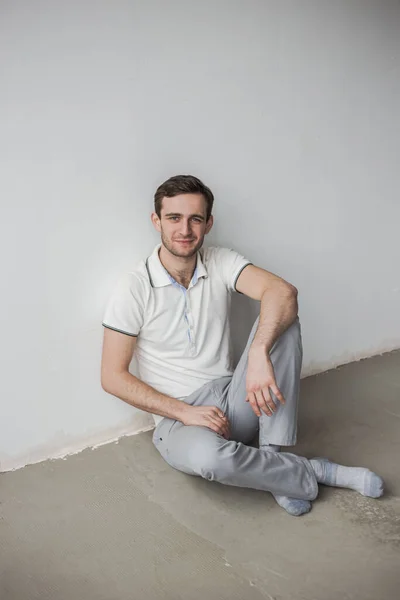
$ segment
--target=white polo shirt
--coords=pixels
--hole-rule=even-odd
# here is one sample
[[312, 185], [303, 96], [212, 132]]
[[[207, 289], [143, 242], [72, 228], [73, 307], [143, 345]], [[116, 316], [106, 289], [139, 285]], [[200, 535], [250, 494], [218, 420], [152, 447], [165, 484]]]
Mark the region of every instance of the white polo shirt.
[[[188, 289], [176, 282], [159, 261], [159, 244], [146, 261], [141, 261], [135, 269], [120, 280], [108, 303], [103, 322], [103, 326], [137, 338], [136, 355], [140, 379], [157, 390], [177, 399], [183, 399], [202, 386], [207, 382], [233, 373], [229, 320], [230, 299], [240, 273], [250, 262], [231, 249], [216, 247], [204, 248], [197, 253], [196, 268]], [[154, 415], [156, 425], [163, 417]]]

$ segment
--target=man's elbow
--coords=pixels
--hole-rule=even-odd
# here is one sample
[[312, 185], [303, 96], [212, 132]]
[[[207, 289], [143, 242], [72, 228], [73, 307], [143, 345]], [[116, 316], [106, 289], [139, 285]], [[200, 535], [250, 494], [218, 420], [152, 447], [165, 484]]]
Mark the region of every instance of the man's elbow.
[[298, 316], [298, 289], [290, 283], [285, 283], [285, 287], [283, 292], [286, 303], [290, 308], [294, 318]]
[[298, 289], [294, 286], [292, 284], [288, 283], [287, 286], [288, 286], [288, 290], [289, 296], [290, 296], [297, 300], [298, 296]]
[[104, 391], [108, 393], [112, 393], [111, 390], [108, 380], [101, 378], [101, 386]]
[[274, 287], [268, 287], [263, 290], [261, 294], [261, 300], [264, 296], [268, 297], [272, 294], [274, 294], [282, 299], [284, 299], [297, 302], [298, 294], [298, 289], [293, 285], [281, 279]]
[[288, 282], [284, 281], [278, 284], [279, 293], [283, 296], [285, 296], [289, 299], [293, 300], [297, 300], [298, 294], [298, 289], [293, 285]]
[[107, 373], [102, 372], [101, 377], [101, 386], [104, 391], [110, 394], [115, 394], [115, 388], [116, 390], [115, 382], [115, 378], [111, 376]]
[[101, 372], [101, 385], [104, 391], [108, 393], [119, 397], [121, 390], [124, 386], [126, 382], [126, 376], [132, 377], [128, 369], [123, 369], [119, 370], [109, 369], [103, 368]]

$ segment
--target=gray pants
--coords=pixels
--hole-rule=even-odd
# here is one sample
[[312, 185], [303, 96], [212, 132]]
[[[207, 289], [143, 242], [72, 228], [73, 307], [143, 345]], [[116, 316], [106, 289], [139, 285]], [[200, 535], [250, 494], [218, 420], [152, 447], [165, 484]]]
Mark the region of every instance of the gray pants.
[[318, 493], [318, 486], [312, 467], [307, 459], [290, 453], [275, 453], [263, 448], [258, 449], [248, 445], [259, 431], [260, 446], [270, 444], [289, 446], [296, 444], [297, 411], [302, 353], [302, 347], [300, 326], [298, 318], [276, 342], [270, 353], [278, 386], [286, 400], [285, 405], [279, 405], [273, 416], [269, 417], [263, 413], [261, 417], [256, 416], [246, 399], [246, 374], [249, 348], [256, 331], [258, 319], [254, 325], [247, 344], [233, 375], [209, 382], [186, 398], [185, 402], [193, 406], [218, 406], [228, 418], [231, 426], [231, 437], [229, 441], [206, 427], [186, 426], [179, 421], [164, 418], [155, 429], [153, 439], [155, 446], [167, 463], [174, 468], [188, 474], [199, 476], [225, 484], [262, 490], [299, 499], [314, 500]]

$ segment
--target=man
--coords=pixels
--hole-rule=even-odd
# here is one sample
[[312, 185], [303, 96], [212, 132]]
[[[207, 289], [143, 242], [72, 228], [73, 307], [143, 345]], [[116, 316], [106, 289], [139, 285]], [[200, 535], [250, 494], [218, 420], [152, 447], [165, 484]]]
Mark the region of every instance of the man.
[[[161, 243], [150, 256], [120, 281], [108, 305], [104, 319], [104, 337], [102, 367], [102, 385], [105, 390], [132, 405], [154, 415], [156, 423], [153, 440], [162, 457], [175, 469], [230, 485], [253, 488], [271, 492], [280, 506], [293, 516], [307, 513], [318, 493], [318, 483], [351, 488], [369, 497], [380, 497], [384, 491], [382, 479], [367, 469], [343, 467], [324, 459], [308, 459], [279, 451], [281, 446], [291, 446], [296, 443], [297, 407], [302, 354], [300, 327], [297, 315], [297, 290], [289, 283], [267, 271], [254, 265], [234, 251], [224, 248], [203, 248], [204, 237], [213, 227], [212, 209], [214, 198], [210, 189], [194, 176], [175, 176], [163, 183], [155, 193], [155, 211], [151, 216], [154, 227], [161, 235]], [[230, 298], [234, 290], [260, 301], [260, 315], [254, 326], [243, 354], [235, 370], [231, 366], [229, 314]], [[128, 372], [134, 351], [138, 359], [139, 379]], [[248, 446], [259, 431], [259, 448]]]

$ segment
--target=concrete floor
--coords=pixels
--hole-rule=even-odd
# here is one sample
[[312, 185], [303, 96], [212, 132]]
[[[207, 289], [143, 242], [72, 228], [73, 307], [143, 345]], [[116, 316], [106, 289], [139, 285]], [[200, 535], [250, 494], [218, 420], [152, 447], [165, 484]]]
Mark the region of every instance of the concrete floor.
[[300, 441], [295, 452], [309, 456], [324, 455], [349, 465], [365, 465], [382, 475], [387, 483], [387, 493], [381, 500], [371, 500], [346, 490], [323, 488], [310, 514], [299, 518], [289, 517], [267, 493], [227, 487], [179, 473], [166, 465], [153, 447], [150, 432], [61, 460], [49, 461], [0, 475], [0, 600], [120, 600], [124, 599], [185, 600], [399, 600], [400, 590], [400, 351], [346, 366], [303, 381], [300, 420]]

